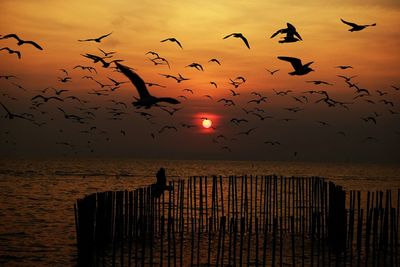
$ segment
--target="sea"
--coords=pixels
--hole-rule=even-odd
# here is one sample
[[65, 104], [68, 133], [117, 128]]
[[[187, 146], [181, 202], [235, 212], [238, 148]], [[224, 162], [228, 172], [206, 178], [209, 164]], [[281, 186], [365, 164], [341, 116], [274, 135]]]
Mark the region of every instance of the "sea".
[[373, 191], [400, 188], [400, 164], [311, 163], [307, 162], [230, 161], [196, 160], [149, 160], [127, 159], [54, 159], [18, 160], [0, 159], [0, 266], [76, 266], [77, 262], [76, 237], [73, 206], [76, 200], [92, 193], [106, 191], [131, 190], [155, 182], [155, 175], [160, 167], [165, 167], [168, 181], [182, 179], [192, 176], [211, 176], [216, 175], [224, 177], [232, 176], [255, 175], [299, 176], [304, 177], [315, 176], [324, 177], [349, 190]]

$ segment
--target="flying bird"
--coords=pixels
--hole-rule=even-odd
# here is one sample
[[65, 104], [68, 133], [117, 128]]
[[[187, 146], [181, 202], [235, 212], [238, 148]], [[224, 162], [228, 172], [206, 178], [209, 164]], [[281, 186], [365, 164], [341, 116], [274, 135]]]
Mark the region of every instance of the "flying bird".
[[173, 98], [167, 97], [156, 97], [151, 95], [148, 90], [145, 83], [139, 75], [134, 72], [123, 65], [122, 65], [117, 62], [115, 64], [122, 73], [129, 78], [132, 83], [136, 88], [139, 94], [139, 99], [135, 102], [133, 102], [133, 105], [138, 108], [141, 107], [149, 108], [153, 106], [153, 105], [157, 105], [160, 102], [164, 102], [172, 104], [178, 104], [181, 102]]
[[18, 42], [17, 45], [21, 46], [21, 45], [25, 44], [29, 44], [40, 50], [43, 50], [43, 48], [35, 42], [33, 41], [26, 41], [21, 39], [15, 34], [9, 34], [7, 35], [6, 35], [0, 38], [1, 39], [15, 38]]
[[277, 72], [280, 70], [278, 69], [272, 71], [268, 69], [265, 69], [272, 75], [273, 75]]
[[10, 112], [6, 106], [3, 105], [5, 104], [0, 103], [0, 104], [6, 112], [7, 113], [5, 117], [6, 118], [10, 119], [19, 118], [27, 120], [32, 121], [32, 119], [27, 118], [21, 115], [15, 114]]
[[165, 42], [168, 41], [177, 43], [182, 50], [183, 48], [180, 42], [175, 38], [168, 38], [163, 40], [159, 41], [161, 42]]
[[339, 68], [343, 70], [350, 68], [354, 68], [352, 66], [346, 65], [339, 65], [341, 66], [336, 66], [336, 68]]
[[106, 52], [99, 48], [97, 49], [103, 53], [105, 57], [109, 57], [107, 56], [117, 53], [113, 51], [111, 52]]
[[324, 81], [318, 80], [314, 80], [310, 81], [305, 81], [308, 83], [312, 83], [316, 85], [322, 85], [320, 84], [330, 85], [334, 85], [332, 84]]
[[277, 31], [269, 38], [274, 38], [276, 35], [281, 34], [286, 34], [286, 36], [281, 40], [279, 40], [279, 43], [283, 43], [296, 42], [302, 40], [301, 36], [299, 34], [296, 29], [292, 24], [288, 23], [287, 24], [287, 28], [284, 28]]
[[32, 97], [31, 101], [32, 99], [32, 101], [39, 98], [42, 99], [43, 99], [44, 102], [47, 102], [52, 99], [60, 101], [63, 101], [63, 99], [54, 96], [48, 97], [41, 95], [37, 95], [33, 97]]
[[303, 65], [300, 59], [292, 57], [280, 56], [278, 56], [278, 59], [285, 61], [290, 62], [292, 66], [294, 69], [294, 71], [287, 74], [294, 75], [305, 75], [314, 70], [309, 67], [313, 62], [309, 62]]
[[234, 33], [230, 34], [224, 37], [223, 39], [226, 39], [230, 37], [240, 38], [244, 43], [249, 50], [250, 48], [250, 46], [248, 40], [241, 34], [243, 33]]
[[21, 59], [21, 55], [20, 51], [13, 50], [7, 47], [3, 47], [5, 48], [1, 48], [0, 51], [4, 50], [8, 52], [10, 54], [15, 54], [17, 55], [19, 59]]
[[217, 65], [221, 65], [220, 61], [217, 59], [213, 58], [208, 61], [209, 62], [213, 62], [219, 64]]
[[90, 41], [94, 41], [100, 43], [103, 38], [107, 37], [113, 33], [111, 31], [110, 33], [103, 35], [97, 38], [92, 38], [80, 40], [77, 41], [83, 42]]
[[372, 26], [376, 26], [376, 23], [371, 24], [367, 25], [359, 25], [355, 23], [349, 22], [342, 19], [341, 20], [342, 22], [347, 25], [351, 27], [353, 27], [349, 29], [350, 32], [359, 31], [360, 31], [366, 28], [367, 27]]
[[204, 71], [204, 70], [201, 64], [195, 62], [193, 63], [192, 63], [186, 66], [186, 67], [190, 67], [195, 68], [198, 70]]

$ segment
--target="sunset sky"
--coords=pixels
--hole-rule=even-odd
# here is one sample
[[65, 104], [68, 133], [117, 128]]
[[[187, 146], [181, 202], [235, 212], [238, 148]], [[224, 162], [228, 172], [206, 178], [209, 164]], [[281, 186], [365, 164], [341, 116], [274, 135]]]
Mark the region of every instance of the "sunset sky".
[[[36, 123], [47, 123], [39, 127], [28, 120], [3, 118], [7, 112], [0, 106], [0, 156], [33, 157], [60, 156], [158, 158], [177, 159], [210, 159], [336, 161], [399, 162], [400, 134], [400, 85], [400, 19], [400, 2], [392, 0], [376, 1], [253, 1], [102, 1], [61, 1], [1, 0], [0, 35], [14, 33], [25, 40], [33, 40], [44, 48], [42, 52], [29, 45], [18, 46], [13, 38], [0, 40], [0, 48], [7, 47], [21, 52], [22, 58], [0, 50], [0, 75], [16, 75], [18, 79], [0, 79], [0, 102], [15, 114], [30, 113]], [[122, 59], [124, 65], [134, 68], [145, 81], [161, 84], [166, 88], [152, 86], [149, 90], [153, 95], [179, 98], [182, 103], [176, 107], [183, 108], [172, 115], [156, 107], [141, 110], [155, 116], [149, 121], [138, 114], [131, 103], [138, 92], [129, 82], [112, 92], [109, 87], [102, 88], [94, 81], [81, 78], [87, 74], [103, 84], [112, 84], [108, 77], [121, 81], [128, 81], [123, 74], [104, 68], [81, 55], [87, 53], [101, 56], [99, 49], [118, 52], [111, 59]], [[54, 96], [54, 90], [39, 92], [49, 86], [70, 91], [61, 94], [61, 99], [73, 95], [89, 102], [84, 105], [68, 98], [63, 101], [50, 100], [36, 108], [31, 98], [39, 94]], [[269, 38], [277, 29], [285, 28], [288, 21], [295, 26], [304, 41], [282, 44], [277, 42], [281, 36]], [[289, 63], [279, 60], [278, 56], [299, 57], [304, 63], [315, 61], [311, 66], [315, 71], [303, 76], [291, 76], [292, 67]], [[339, 106], [329, 107], [322, 102], [316, 103], [323, 95], [302, 93], [309, 90], [326, 90], [331, 98], [348, 104], [348, 109]], [[359, 97], [338, 75], [351, 76], [358, 75], [351, 81], [370, 92], [370, 96]], [[148, 51], [155, 51], [170, 62], [171, 70], [165, 65], [156, 65], [149, 60]], [[348, 32], [349, 27], [341, 22], [340, 18], [359, 24], [378, 24], [358, 32]], [[234, 38], [222, 39], [227, 35], [235, 32], [244, 34], [252, 49], [247, 49], [241, 40]], [[65, 119], [58, 106], [68, 113], [85, 117], [82, 124]], [[228, 81], [239, 76], [245, 77], [247, 81], [235, 89]], [[179, 83], [158, 74], [179, 75], [191, 79]], [[200, 125], [203, 117], [210, 118], [216, 128], [206, 130]], [[113, 32], [100, 42], [78, 42], [78, 39], [95, 38]], [[96, 67], [98, 74], [73, 68], [77, 65]], [[66, 77], [60, 69], [67, 69], [72, 82], [62, 83], [56, 77]], [[256, 98], [254, 91], [268, 98], [259, 104], [247, 102]], [[110, 108], [118, 108], [126, 114], [117, 115], [111, 120]], [[181, 42], [183, 50], [176, 43], [159, 41], [173, 36]], [[233, 100], [236, 106], [226, 106], [217, 100], [223, 98]], [[237, 126], [229, 121], [234, 117], [249, 120]], [[202, 64], [204, 72], [186, 66], [194, 62]], [[315, 85], [306, 81], [323, 80], [334, 85]], [[87, 93], [106, 88], [105, 97]], [[258, 115], [244, 113], [243, 108], [263, 116], [272, 116], [261, 121]], [[292, 90], [287, 96], [277, 96], [274, 91]], [[309, 102], [300, 103], [293, 98], [306, 96]], [[170, 130], [160, 131], [164, 125], [176, 127], [178, 131]], [[340, 70], [337, 65], [352, 65], [353, 69]], [[220, 60], [221, 66], [208, 62], [212, 57]], [[238, 134], [255, 127], [250, 136]], [[364, 121], [360, 118], [372, 117], [378, 122]], [[265, 141], [278, 141], [281, 145], [269, 145]], [[285, 108], [300, 108], [299, 112], [290, 112]], [[241, 95], [234, 97], [228, 89], [232, 89]], [[182, 123], [196, 126], [189, 129], [182, 127]], [[194, 94], [182, 91], [185, 87], [193, 90]], [[279, 71], [270, 76], [266, 69]], [[211, 85], [211, 81], [218, 83], [218, 89]], [[111, 101], [125, 103], [127, 108]], [[20, 89], [15, 84], [23, 86], [27, 91]], [[295, 119], [287, 123], [281, 119]], [[376, 90], [387, 94], [381, 96]], [[213, 100], [203, 96], [211, 95]]]

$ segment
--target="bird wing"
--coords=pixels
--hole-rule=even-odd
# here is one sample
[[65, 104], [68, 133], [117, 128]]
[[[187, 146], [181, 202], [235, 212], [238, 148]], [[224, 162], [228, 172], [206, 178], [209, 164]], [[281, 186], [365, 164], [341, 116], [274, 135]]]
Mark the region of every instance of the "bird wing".
[[250, 48], [250, 46], [247, 39], [242, 35], [240, 37], [243, 41], [247, 47], [249, 50]]
[[282, 32], [282, 29], [281, 29], [277, 31], [273, 34], [272, 35], [270, 38], [272, 38], [276, 36], [277, 35]]
[[43, 48], [35, 42], [33, 41], [24, 41], [24, 43], [30, 44], [37, 48], [37, 49], [42, 50], [43, 50]]
[[19, 41], [22, 40], [15, 34], [10, 34], [6, 35], [0, 38], [3, 39], [14, 38]]
[[224, 37], [223, 39], [229, 38], [229, 37], [234, 35], [234, 33], [230, 34]]
[[290, 31], [295, 32], [296, 30], [296, 29], [291, 23], [287, 23], [287, 29]]
[[112, 32], [108, 33], [110, 34], [106, 34], [102, 36], [101, 36], [98, 38], [96, 39], [101, 39], [106, 37], [112, 34]]
[[115, 63], [119, 70], [126, 76], [127, 76], [136, 88], [139, 94], [140, 98], [144, 98], [149, 97], [151, 96], [149, 92], [146, 87], [145, 83], [139, 75], [132, 71], [128, 68], [123, 65], [117, 62]]
[[345, 21], [346, 20], [341, 19], [341, 20], [343, 23], [348, 25], [352, 27], [355, 27], [360, 26], [354, 23]]
[[183, 50], [183, 48], [180, 42], [176, 39], [174, 40]]
[[34, 99], [40, 98], [45, 99], [45, 97], [41, 95], [37, 95], [31, 98], [33, 99], [30, 100], [36, 100]]
[[300, 59], [291, 57], [279, 56], [278, 55], [278, 59], [285, 61], [290, 62], [295, 70], [298, 70], [296, 69], [302, 68], [302, 64]]

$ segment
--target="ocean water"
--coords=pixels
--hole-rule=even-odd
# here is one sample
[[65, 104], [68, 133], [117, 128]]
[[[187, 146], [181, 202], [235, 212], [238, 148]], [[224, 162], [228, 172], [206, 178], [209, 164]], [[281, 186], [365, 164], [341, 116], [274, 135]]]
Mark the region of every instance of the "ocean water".
[[332, 163], [269, 162], [221, 161], [137, 160], [89, 159], [69, 160], [65, 159], [53, 160], [0, 160], [0, 266], [74, 266], [76, 262], [76, 240], [73, 205], [76, 200], [92, 193], [110, 190], [131, 190], [135, 188], [153, 183], [155, 179], [155, 174], [160, 167], [165, 167], [169, 181], [196, 175], [201, 176], [222, 175], [222, 176], [250, 174], [254, 175], [315, 176], [325, 177], [349, 190], [358, 190], [369, 191], [400, 188], [400, 165]]

